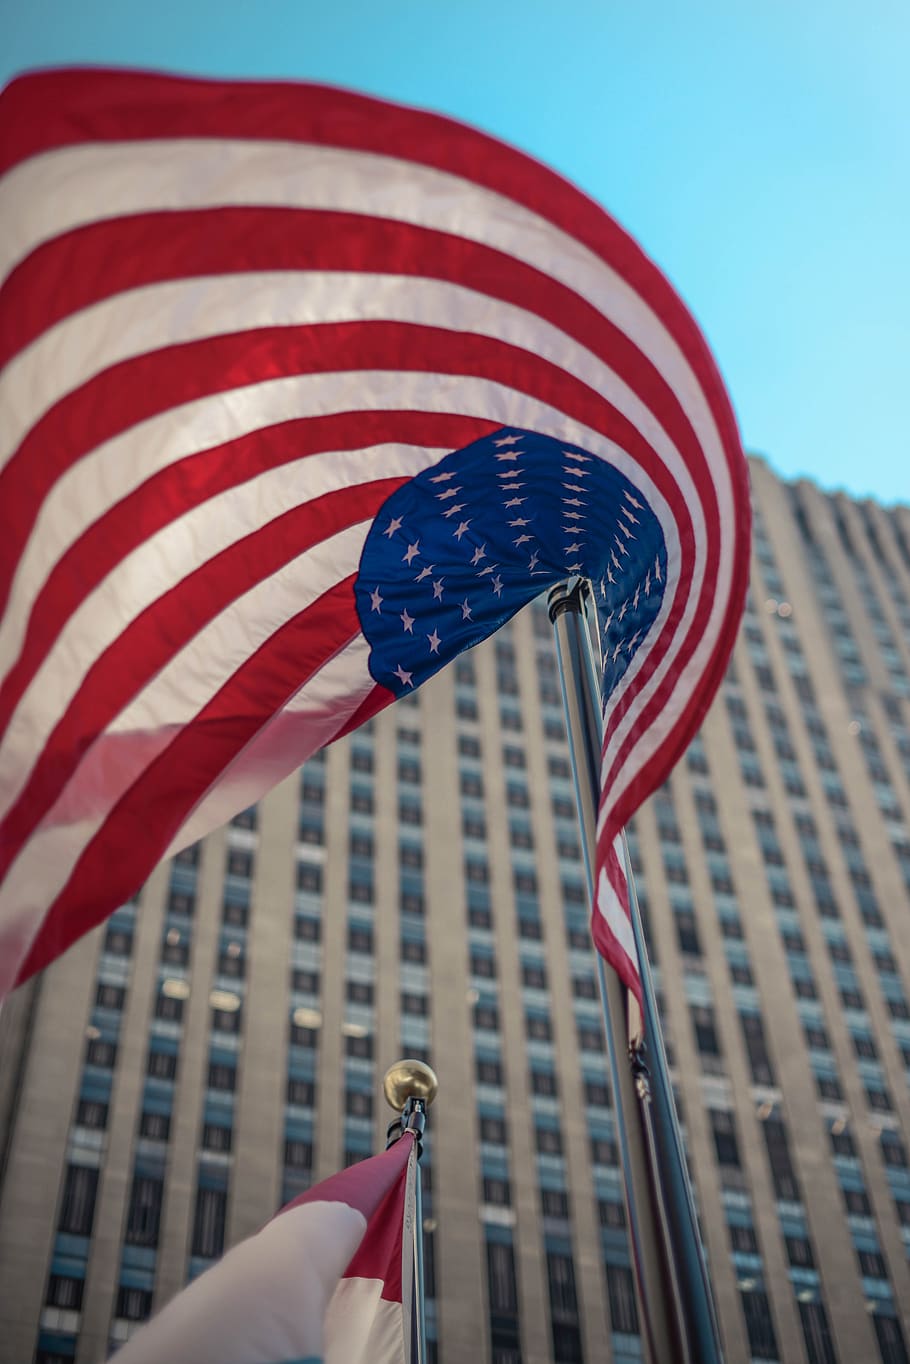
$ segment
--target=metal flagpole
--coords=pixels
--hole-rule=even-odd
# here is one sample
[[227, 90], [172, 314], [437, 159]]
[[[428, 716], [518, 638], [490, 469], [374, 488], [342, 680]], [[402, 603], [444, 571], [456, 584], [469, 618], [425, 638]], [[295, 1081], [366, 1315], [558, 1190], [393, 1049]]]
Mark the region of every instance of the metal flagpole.
[[[628, 852], [623, 839], [634, 938], [640, 964], [644, 1019], [635, 998], [595, 952], [602, 998], [629, 1225], [644, 1337], [654, 1364], [722, 1364], [718, 1330], [677, 1120]], [[600, 795], [602, 730], [600, 689], [584, 602], [590, 590], [587, 581], [576, 577], [556, 586], [549, 593], [549, 610], [554, 629], [589, 887], [593, 904], [597, 816]], [[644, 1036], [649, 1044], [646, 1065]]]
[[438, 1080], [433, 1070], [423, 1062], [413, 1059], [404, 1059], [394, 1064], [384, 1075], [383, 1090], [387, 1102], [400, 1116], [387, 1129], [387, 1150], [407, 1131], [414, 1132], [416, 1140], [417, 1164], [415, 1186], [415, 1210], [413, 1232], [412, 1337], [412, 1359], [418, 1364], [427, 1364], [424, 1270], [422, 1185], [420, 1162], [427, 1109], [438, 1093]]

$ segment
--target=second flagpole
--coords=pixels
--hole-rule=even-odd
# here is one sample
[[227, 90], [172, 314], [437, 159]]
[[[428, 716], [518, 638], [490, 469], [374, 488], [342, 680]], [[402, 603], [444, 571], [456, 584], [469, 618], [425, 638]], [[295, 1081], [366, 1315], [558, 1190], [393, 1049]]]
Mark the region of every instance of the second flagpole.
[[[596, 952], [613, 1086], [617, 1128], [644, 1338], [653, 1364], [723, 1364], [716, 1317], [697, 1227], [694, 1204], [677, 1120], [627, 849], [624, 844], [633, 929], [642, 982], [644, 1020], [637, 1001]], [[549, 595], [550, 616], [554, 629], [589, 887], [593, 904], [597, 821], [601, 776], [601, 696], [584, 604], [589, 585], [579, 578], [554, 586]], [[646, 1066], [643, 1033], [650, 1043]]]

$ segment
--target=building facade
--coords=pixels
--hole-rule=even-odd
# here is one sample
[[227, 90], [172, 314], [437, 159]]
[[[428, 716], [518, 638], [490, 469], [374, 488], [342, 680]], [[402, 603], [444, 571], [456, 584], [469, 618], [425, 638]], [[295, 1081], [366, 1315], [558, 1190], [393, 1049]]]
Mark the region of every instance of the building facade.
[[[137, 897], [4, 1006], [0, 1026], [0, 1362], [96, 1364], [185, 1283], [309, 1184], [381, 1147], [389, 1114], [380, 1101], [383, 1071], [402, 1054], [428, 1058], [441, 1079], [424, 1158], [429, 1339], [441, 1364], [630, 1364], [642, 1358], [572, 785], [551, 627], [540, 602], [421, 690], [312, 760], [257, 807], [158, 869]], [[747, 616], [721, 692], [683, 762], [635, 820], [629, 834], [727, 1361], [907, 1362], [910, 1299], [910, 508], [887, 509], [779, 481], [761, 460], [752, 460], [756, 532]]]

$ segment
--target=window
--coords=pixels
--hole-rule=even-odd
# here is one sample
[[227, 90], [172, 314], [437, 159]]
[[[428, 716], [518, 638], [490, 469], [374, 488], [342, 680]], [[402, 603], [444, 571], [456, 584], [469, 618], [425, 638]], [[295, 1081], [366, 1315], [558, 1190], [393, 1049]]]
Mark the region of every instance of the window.
[[534, 1069], [531, 1073], [531, 1086], [533, 1093], [554, 1098], [558, 1092], [556, 1077], [554, 1073], [548, 1070]]
[[149, 1247], [157, 1247], [163, 1191], [163, 1180], [159, 1178], [137, 1174], [133, 1181], [127, 1217], [125, 1240], [128, 1244]]
[[193, 1255], [209, 1258], [216, 1257], [223, 1253], [227, 1197], [226, 1191], [216, 1189], [200, 1187], [197, 1192], [192, 1236], [191, 1251]]
[[294, 1169], [311, 1169], [313, 1149], [311, 1142], [290, 1139], [285, 1141], [284, 1150], [284, 1165]]
[[766, 1119], [762, 1125], [773, 1182], [777, 1199], [798, 1200], [800, 1196], [798, 1183], [792, 1165], [787, 1134], [782, 1120], [773, 1116]]
[[609, 1264], [605, 1266], [606, 1274], [611, 1323], [613, 1330], [618, 1333], [636, 1335], [639, 1331], [634, 1283], [631, 1269], [625, 1266]]
[[132, 934], [112, 926], [108, 928], [104, 942], [104, 951], [113, 955], [128, 956], [132, 949]]
[[172, 1080], [176, 1077], [177, 1067], [177, 1058], [175, 1054], [153, 1050], [149, 1052], [147, 1063], [147, 1073], [153, 1077], [163, 1079]]
[[718, 1109], [709, 1109], [712, 1132], [718, 1164], [724, 1166], [740, 1167], [740, 1163], [734, 1114], [730, 1111]]
[[697, 1048], [701, 1055], [719, 1056], [720, 1052], [720, 1047], [714, 1020], [713, 1009], [707, 1006], [692, 1006], [691, 1013]]
[[294, 920], [294, 932], [296, 940], [318, 942], [321, 938], [321, 920], [313, 916], [297, 914]]
[[236, 1085], [236, 1068], [232, 1065], [221, 1063], [209, 1062], [207, 1083], [211, 1089], [234, 1092]]
[[489, 1177], [483, 1177], [483, 1201], [488, 1204], [499, 1206], [508, 1206], [511, 1201], [510, 1185], [508, 1180]]
[[513, 1248], [510, 1243], [487, 1241], [486, 1246], [490, 1309], [491, 1313], [516, 1314], [518, 1309], [517, 1292]]
[[501, 1062], [492, 1059], [482, 1058], [477, 1058], [475, 1065], [477, 1083], [501, 1086], [503, 1082], [503, 1074]]
[[578, 1312], [573, 1263], [570, 1255], [550, 1252], [547, 1255], [548, 1282], [551, 1310], [554, 1320], [571, 1321], [576, 1320]]
[[287, 1082], [286, 1093], [286, 1100], [288, 1104], [306, 1106], [312, 1106], [315, 1098], [315, 1086], [313, 1080], [290, 1077]]
[[59, 1231], [76, 1235], [91, 1236], [98, 1181], [98, 1169], [71, 1164], [67, 1166], [58, 1226]]
[[779, 1357], [768, 1296], [764, 1291], [756, 1289], [741, 1292], [741, 1301], [749, 1342], [750, 1353], [753, 1359], [762, 1359], [777, 1360]]
[[731, 1248], [735, 1251], [751, 1254], [759, 1254], [759, 1247], [757, 1238], [753, 1225], [729, 1225], [729, 1235]]
[[544, 1215], [568, 1220], [569, 1214], [569, 1203], [567, 1193], [561, 1190], [549, 1189], [541, 1189], [541, 1207]]
[[522, 963], [522, 982], [525, 987], [537, 989], [546, 989], [547, 985], [546, 969], [543, 963], [533, 962], [535, 963]]
[[81, 1310], [84, 1286], [84, 1279], [61, 1275], [51, 1274], [49, 1279], [47, 1292], [45, 1301], [47, 1305], [73, 1311]]
[[561, 1134], [558, 1129], [537, 1127], [535, 1131], [536, 1148], [540, 1154], [562, 1155], [562, 1141]]
[[497, 1145], [506, 1145], [508, 1140], [506, 1123], [503, 1118], [491, 1116], [481, 1116], [479, 1124], [480, 1136], [481, 1141]]
[[604, 1080], [584, 1079], [584, 1095], [586, 1104], [598, 1107], [608, 1107], [611, 1101], [610, 1088]]
[[807, 1268], [814, 1268], [814, 1259], [811, 1244], [808, 1238], [799, 1236], [786, 1236], [785, 1243], [789, 1262], [791, 1266]]
[[799, 1311], [809, 1364], [838, 1364], [831, 1340], [829, 1327], [824, 1306], [820, 1301], [799, 1303]]
[[299, 862], [296, 867], [296, 881], [297, 889], [301, 891], [315, 893], [321, 892], [323, 884], [323, 877], [322, 868], [307, 862]]
[[167, 1141], [169, 1137], [170, 1123], [170, 1115], [143, 1111], [140, 1117], [140, 1135], [149, 1139]]
[[76, 1123], [81, 1126], [97, 1130], [106, 1128], [108, 1115], [108, 1105], [102, 1102], [80, 1099], [77, 1106]]
[[125, 999], [125, 988], [103, 983], [98, 985], [96, 995], [96, 1006], [118, 1010], [122, 1010]]
[[373, 1098], [370, 1093], [359, 1091], [345, 1091], [345, 1113], [351, 1116], [370, 1119], [373, 1115]]
[[206, 1123], [203, 1127], [201, 1144], [203, 1149], [223, 1153], [230, 1152], [232, 1148], [232, 1128], [219, 1124]]
[[345, 1052], [349, 1056], [365, 1059], [373, 1058], [373, 1038], [370, 1034], [365, 1036], [345, 1036]]
[[152, 1295], [151, 1291], [122, 1285], [118, 1289], [116, 1312], [118, 1318], [134, 1321], [145, 1321], [149, 1316], [151, 1311]]
[[359, 925], [351, 924], [348, 930], [348, 950], [372, 954], [373, 948], [373, 934], [372, 929], [365, 925]]

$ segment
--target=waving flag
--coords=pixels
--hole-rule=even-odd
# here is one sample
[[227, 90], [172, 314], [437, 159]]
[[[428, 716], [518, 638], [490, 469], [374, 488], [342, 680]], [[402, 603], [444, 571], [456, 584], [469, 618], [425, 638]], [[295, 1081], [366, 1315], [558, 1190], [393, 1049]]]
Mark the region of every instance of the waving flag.
[[550, 170], [484, 135], [448, 120], [350, 93], [304, 85], [208, 82], [137, 73], [69, 70], [22, 77], [0, 95], [0, 414], [0, 990], [28, 976], [132, 894], [163, 855], [191, 842], [252, 802], [321, 747], [415, 686], [567, 573], [595, 581], [604, 629], [605, 728], [595, 941], [634, 989], [637, 980], [614, 841], [624, 822], [667, 773], [697, 727], [721, 677], [742, 608], [748, 555], [747, 477], [734, 420], [714, 363], [694, 321], [660, 272], [603, 210]]
[[318, 1364], [410, 1364], [412, 1331], [413, 1231], [416, 1154], [413, 1135], [407, 1132], [390, 1150], [355, 1165], [312, 1188], [281, 1210], [259, 1233], [236, 1246], [167, 1305], [116, 1353], [118, 1364]]

